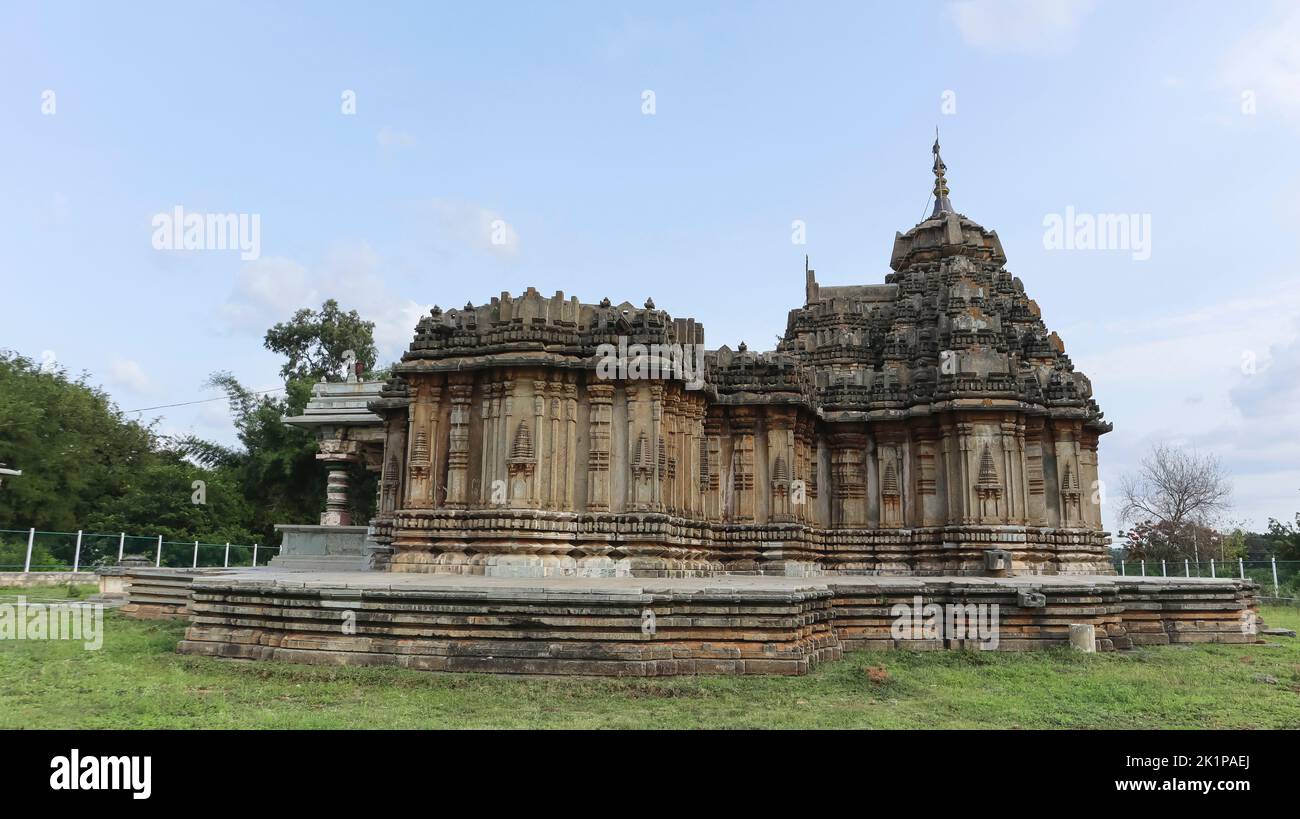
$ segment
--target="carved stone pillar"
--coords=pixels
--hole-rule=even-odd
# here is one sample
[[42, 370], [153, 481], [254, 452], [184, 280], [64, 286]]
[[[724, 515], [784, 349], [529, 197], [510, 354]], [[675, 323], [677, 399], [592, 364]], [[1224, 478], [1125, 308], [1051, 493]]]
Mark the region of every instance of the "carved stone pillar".
[[650, 440], [654, 447], [654, 469], [652, 487], [652, 509], [656, 511], [664, 511], [664, 486], [667, 458], [664, 425], [664, 387], [659, 384], [652, 384], [650, 388], [651, 410], [651, 433]]
[[578, 506], [575, 497], [575, 485], [578, 467], [577, 456], [577, 418], [578, 408], [576, 384], [570, 380], [563, 383], [564, 419], [564, 431], [565, 443], [563, 451], [562, 489], [563, 509], [569, 511], [578, 511]]
[[328, 473], [325, 509], [320, 516], [320, 526], [351, 526], [351, 514], [348, 493], [348, 471], [351, 465], [360, 461], [360, 444], [342, 437], [330, 437], [319, 440], [319, 451], [315, 458], [325, 463]]
[[542, 498], [542, 508], [555, 510], [563, 508], [563, 502], [561, 484], [563, 480], [564, 460], [564, 436], [567, 428], [564, 423], [561, 397], [563, 393], [563, 384], [559, 382], [546, 382], [545, 386], [544, 399], [544, 414], [548, 428], [546, 444], [547, 466]]
[[1098, 530], [1102, 528], [1102, 511], [1101, 506], [1103, 499], [1099, 481], [1097, 455], [1098, 435], [1095, 431], [1084, 429], [1080, 437], [1079, 457], [1080, 467], [1079, 476], [1082, 495], [1082, 517], [1085, 526]]
[[589, 442], [587, 491], [587, 509], [596, 512], [608, 511], [610, 507], [610, 461], [613, 385], [604, 381], [586, 385], [586, 390], [589, 403]]
[[409, 411], [410, 420], [407, 489], [404, 508], [415, 509], [427, 509], [435, 506], [435, 473], [437, 461], [437, 416], [441, 390], [436, 385], [422, 385], [418, 389]]
[[755, 521], [754, 474], [755, 440], [756, 420], [748, 407], [738, 407], [733, 409], [730, 420], [733, 439], [732, 474], [733, 506], [731, 520], [741, 523], [750, 523]]
[[385, 460], [381, 473], [379, 505], [377, 510], [380, 517], [388, 517], [393, 514], [401, 500], [401, 482], [403, 471], [400, 453], [406, 452], [406, 422], [404, 416], [389, 416], [385, 423], [385, 442], [384, 446]]
[[767, 414], [767, 455], [770, 508], [771, 514], [770, 520], [774, 522], [791, 522], [795, 520], [791, 496], [792, 472], [796, 469], [794, 434], [794, 411], [787, 408], [770, 408]]
[[[540, 379], [533, 379], [532, 386], [533, 429], [535, 436], [535, 458], [544, 456], [550, 443], [550, 429], [546, 422], [546, 413], [548, 406], [546, 395], [546, 383]], [[542, 508], [542, 484], [546, 481], [539, 467], [535, 472], [529, 486], [528, 505], [534, 508]]]
[[954, 425], [956, 436], [955, 445], [956, 465], [956, 475], [949, 488], [950, 501], [954, 503], [954, 512], [957, 519], [964, 524], [972, 524], [977, 522], [975, 477], [979, 466], [971, 461], [980, 455], [972, 452], [972, 440], [973, 428], [970, 423], [959, 422]]
[[704, 434], [701, 452], [701, 488], [704, 495], [704, 510], [707, 520], [720, 521], [723, 515], [723, 505], [721, 480], [722, 472], [722, 440], [723, 422], [722, 409], [715, 405], [707, 408], [703, 426]]
[[866, 524], [864, 451], [866, 446], [866, 437], [864, 433], [842, 433], [833, 434], [830, 441], [831, 449], [833, 491], [832, 495], [833, 519], [836, 525], [844, 527], [857, 527]]
[[481, 429], [480, 434], [481, 463], [480, 468], [480, 504], [486, 506], [494, 503], [493, 490], [494, 477], [492, 456], [494, 445], [495, 421], [497, 394], [497, 385], [492, 382], [484, 383], [480, 414]]
[[903, 459], [901, 453], [903, 445], [902, 430], [882, 432], [876, 449], [877, 471], [879, 478], [879, 519], [881, 528], [898, 528], [904, 526], [904, 517], [903, 513], [905, 501], [904, 492]]
[[670, 514], [679, 514], [677, 485], [678, 439], [677, 419], [679, 410], [678, 397], [674, 391], [667, 390], [664, 395], [661, 439], [664, 443], [665, 456], [661, 476], [663, 507]]
[[1081, 482], [1079, 478], [1079, 449], [1078, 440], [1081, 426], [1075, 421], [1052, 421], [1052, 427], [1054, 432], [1060, 519], [1060, 526], [1065, 527], [1077, 527], [1081, 525]]
[[446, 506], [450, 508], [466, 508], [468, 501], [468, 485], [470, 405], [473, 388], [472, 383], [453, 383], [449, 388], [450, 398], [450, 424], [448, 457]]
[[912, 430], [914, 461], [914, 477], [913, 508], [914, 520], [922, 526], [933, 526], [942, 522], [938, 504], [940, 468], [938, 448], [938, 430], [932, 427], [917, 427]]
[[1081, 525], [1081, 490], [1079, 454], [1079, 437], [1082, 425], [1075, 421], [1052, 421], [1054, 435], [1057, 470], [1057, 484], [1059, 495], [1060, 525], [1066, 527], [1077, 527]]
[[1005, 521], [1005, 475], [999, 473], [997, 465], [998, 459], [994, 457], [990, 443], [986, 442], [980, 445], [976, 470], [975, 492], [978, 502], [978, 522], [984, 524], [997, 524]]
[[1026, 479], [1026, 514], [1028, 525], [1046, 526], [1049, 520], [1046, 499], [1046, 477], [1044, 469], [1044, 445], [1045, 423], [1041, 417], [1030, 417], [1025, 420], [1025, 446], [1024, 451]]

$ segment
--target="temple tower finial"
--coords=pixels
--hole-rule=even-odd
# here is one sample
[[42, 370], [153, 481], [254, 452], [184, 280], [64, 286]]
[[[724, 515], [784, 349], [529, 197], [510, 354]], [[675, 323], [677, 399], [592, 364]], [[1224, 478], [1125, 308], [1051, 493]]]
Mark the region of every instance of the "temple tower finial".
[[808, 255], [806, 253], [805, 258], [805, 280], [806, 284], [805, 293], [805, 304], [811, 304], [819, 300], [819, 288], [815, 276], [815, 271], [811, 269]]
[[946, 167], [941, 158], [938, 130], [936, 126], [936, 138], [932, 150], [934, 157], [933, 172], [936, 178], [933, 193], [935, 200], [935, 205], [931, 216], [932, 218], [944, 212], [954, 212], [949, 196], [949, 191], [945, 175]]

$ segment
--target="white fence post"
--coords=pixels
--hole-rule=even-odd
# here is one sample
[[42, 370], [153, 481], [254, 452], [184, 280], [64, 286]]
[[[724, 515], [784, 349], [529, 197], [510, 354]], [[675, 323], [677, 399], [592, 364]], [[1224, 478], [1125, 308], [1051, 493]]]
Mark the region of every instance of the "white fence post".
[[1239, 557], [1239, 571], [1241, 579], [1245, 579], [1244, 568], [1244, 562], [1243, 558]]
[[119, 538], [119, 547], [118, 560], [119, 564], [122, 560], [124, 555], [124, 545], [125, 535], [122, 531]]
[[1276, 563], [1276, 558], [1274, 555], [1271, 559], [1273, 580], [1275, 592], [1275, 597], [1280, 597]]
[[1190, 564], [1189, 560], [1185, 558], [1185, 577], [1190, 577]]
[[24, 573], [29, 573], [30, 569], [34, 540], [35, 530], [33, 526], [29, 531], [29, 537], [26, 552], [26, 556], [24, 568]]
[[1121, 558], [1121, 576], [1126, 576], [1126, 568], [1125, 563]]
[[258, 545], [256, 542], [253, 549], [252, 566], [256, 567], [257, 563], [256, 562], [257, 559]]
[[194, 544], [193, 561], [192, 568], [197, 568], [197, 563], [199, 547], [199, 542], [195, 539]]
[[229, 555], [230, 545], [228, 541], [225, 545], [224, 569], [229, 567]]
[[73, 573], [75, 574], [79, 569], [79, 564], [83, 533], [82, 530], [78, 530], [75, 550], [74, 555], [74, 560]]
[[163, 542], [162, 535], [158, 535], [157, 551], [155, 567], [160, 567], [161, 563], [161, 559], [162, 549]]
[[1162, 573], [1162, 577], [1167, 577], [1167, 570], [1166, 563], [1165, 559], [1162, 559], [1161, 562]]
[[1211, 558], [1210, 561], [1211, 575], [1213, 579], [1217, 577], [1215, 565], [1215, 562], [1213, 558]]
[[1141, 559], [1141, 573], [1144, 578], [1145, 576], [1145, 559]]

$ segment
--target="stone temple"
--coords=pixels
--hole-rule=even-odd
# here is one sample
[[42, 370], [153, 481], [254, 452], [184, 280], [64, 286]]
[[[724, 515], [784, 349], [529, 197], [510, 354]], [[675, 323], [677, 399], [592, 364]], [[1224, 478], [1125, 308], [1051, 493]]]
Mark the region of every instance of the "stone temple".
[[[330, 664], [394, 665], [425, 670], [611, 675], [800, 674], [848, 649], [974, 647], [1019, 650], [1068, 645], [1099, 651], [1168, 643], [1256, 641], [1258, 585], [1245, 578], [1116, 577], [1096, 500], [1098, 439], [1111, 428], [1020, 280], [1010, 275], [998, 236], [953, 209], [936, 141], [931, 216], [895, 238], [884, 283], [823, 287], [805, 262], [804, 304], [790, 311], [784, 335], [772, 352], [705, 348], [703, 326], [654, 307], [540, 296], [535, 290], [425, 316], [388, 382], [320, 383], [304, 414], [285, 421], [314, 430], [331, 479], [321, 526], [284, 526], [284, 549], [271, 568], [197, 575], [186, 597], [142, 595], [143, 606], [191, 616], [180, 651], [198, 655]], [[350, 526], [345, 467], [358, 461], [379, 474], [378, 512], [368, 526]]]
[[[408, 351], [369, 408], [382, 419], [382, 490], [372, 538], [390, 554], [392, 571], [521, 575], [668, 576], [738, 572], [795, 575], [843, 572], [983, 574], [987, 551], [1006, 551], [1021, 572], [1057, 574], [1109, 572], [1108, 543], [1095, 497], [1098, 437], [1110, 428], [1056, 335], [1049, 332], [1020, 280], [1007, 271], [999, 237], [953, 209], [936, 142], [933, 214], [895, 239], [884, 283], [825, 287], [806, 269], [804, 304], [790, 312], [783, 337], [771, 353], [723, 346], [703, 353], [703, 325], [654, 307], [526, 293], [424, 316]], [[702, 358], [703, 377], [690, 366]]]

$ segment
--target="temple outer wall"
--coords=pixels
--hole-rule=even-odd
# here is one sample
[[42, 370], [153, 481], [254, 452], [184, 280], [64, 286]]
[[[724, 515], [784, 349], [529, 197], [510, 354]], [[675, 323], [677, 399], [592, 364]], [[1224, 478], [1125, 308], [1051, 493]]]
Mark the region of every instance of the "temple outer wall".
[[481, 573], [673, 576], [725, 572], [808, 574], [827, 572], [906, 574], [983, 574], [983, 552], [1001, 548], [1011, 553], [1018, 573], [1105, 573], [1112, 571], [1095, 496], [1097, 437], [1068, 419], [1030, 418], [1014, 411], [953, 411], [899, 421], [823, 420], [805, 407], [716, 403], [673, 382], [604, 382], [581, 370], [495, 367], [456, 374], [409, 372], [411, 400], [386, 414], [387, 444], [405, 452], [385, 452], [385, 484], [375, 531], [392, 533], [394, 571]]

